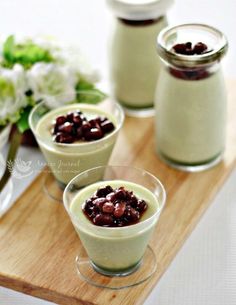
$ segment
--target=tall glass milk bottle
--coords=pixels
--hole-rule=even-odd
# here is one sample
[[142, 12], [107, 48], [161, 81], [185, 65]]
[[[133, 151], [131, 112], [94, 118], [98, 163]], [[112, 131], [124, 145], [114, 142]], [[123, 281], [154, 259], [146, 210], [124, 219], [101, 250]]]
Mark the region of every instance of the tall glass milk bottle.
[[110, 74], [112, 90], [114, 98], [122, 105], [128, 114], [136, 116], [148, 116], [154, 114], [153, 108], [156, 83], [158, 78], [160, 67], [160, 61], [157, 60], [155, 42], [158, 34], [167, 24], [166, 12], [174, 0], [107, 0], [107, 4], [116, 17], [110, 44]]
[[156, 97], [156, 148], [159, 155], [162, 159], [170, 165], [182, 170], [193, 171], [203, 170], [211, 167], [217, 164], [222, 158], [225, 146], [226, 116], [226, 90], [220, 62], [222, 58], [226, 53], [228, 44], [225, 36], [218, 30], [208, 25], [196, 24], [186, 24], [164, 29], [158, 36], [157, 47], [158, 53], [162, 60], [162, 68], [157, 86]]

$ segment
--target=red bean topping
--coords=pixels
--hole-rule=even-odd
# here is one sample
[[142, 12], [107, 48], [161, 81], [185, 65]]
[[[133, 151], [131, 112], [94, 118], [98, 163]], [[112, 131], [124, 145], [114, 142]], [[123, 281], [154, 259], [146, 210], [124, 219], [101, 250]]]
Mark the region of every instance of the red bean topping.
[[62, 133], [58, 133], [55, 137], [55, 141], [61, 143], [73, 143], [74, 139], [71, 135]]
[[65, 123], [59, 126], [58, 129], [60, 131], [64, 133], [70, 134], [72, 132], [73, 128], [73, 124], [69, 122], [65, 122]]
[[125, 190], [123, 189], [118, 189], [115, 193], [115, 198], [118, 200], [122, 200], [126, 199], [127, 195]]
[[137, 210], [140, 212], [142, 212], [146, 210], [147, 206], [146, 202], [143, 200], [138, 200], [137, 206]]
[[179, 54], [184, 54], [186, 49], [186, 48], [185, 44], [177, 44], [173, 46], [174, 51]]
[[138, 211], [137, 211], [133, 208], [130, 209], [130, 214], [133, 221], [137, 221], [140, 217], [140, 215]]
[[56, 123], [57, 125], [61, 125], [65, 123], [66, 121], [66, 117], [64, 116], [60, 116], [56, 118]]
[[58, 126], [60, 125], [55, 124], [51, 131], [52, 134], [54, 135], [58, 133]]
[[114, 213], [114, 217], [118, 218], [122, 217], [125, 211], [126, 206], [125, 202], [119, 202], [121, 203], [117, 203], [115, 206], [115, 209], [113, 215]]
[[136, 207], [138, 202], [138, 200], [136, 196], [132, 195], [131, 196], [130, 200], [130, 204], [132, 207]]
[[73, 123], [77, 125], [77, 126], [81, 126], [82, 123], [82, 119], [78, 113], [76, 113], [73, 118]]
[[71, 112], [67, 114], [66, 117], [66, 121], [73, 122], [74, 113], [72, 112]]
[[90, 217], [91, 215], [92, 214], [94, 209], [92, 200], [90, 199], [88, 200], [86, 200], [86, 203], [85, 201], [82, 207], [83, 210], [86, 211], [86, 212]]
[[62, 133], [57, 133], [54, 138], [54, 141], [59, 142], [61, 142]]
[[106, 197], [108, 194], [113, 192], [113, 188], [111, 186], [108, 186], [100, 188], [96, 191], [96, 196], [101, 197]]
[[198, 43], [193, 46], [195, 47], [193, 47], [191, 42], [186, 42], [188, 43], [179, 43], [173, 46], [173, 51], [174, 49], [175, 53], [185, 55], [200, 55], [206, 52], [208, 48], [207, 45], [201, 42], [198, 42]]
[[187, 69], [181, 70], [170, 67], [169, 70], [169, 71], [173, 77], [185, 80], [199, 80], [204, 79], [210, 76], [211, 74], [207, 71], [208, 70], [204, 68], [194, 69]]
[[192, 43], [191, 42], [187, 42], [185, 45], [187, 49], [191, 49], [192, 47]]
[[94, 200], [93, 203], [93, 204], [102, 209], [103, 205], [107, 202], [107, 199], [105, 198], [98, 198]]
[[102, 122], [109, 120], [105, 117], [98, 117], [95, 119], [99, 124], [104, 123]]
[[115, 192], [110, 192], [112, 193], [109, 193], [106, 197], [107, 200], [113, 202], [116, 200], [116, 196]]
[[82, 129], [83, 133], [90, 131], [90, 130], [92, 127], [90, 123], [85, 121], [83, 121], [82, 125]]
[[185, 51], [185, 55], [194, 55], [195, 54], [193, 49], [186, 48]]
[[105, 213], [109, 213], [109, 214], [113, 213], [114, 209], [114, 206], [112, 202], [108, 202], [104, 203], [104, 204], [102, 208], [102, 211]]
[[113, 123], [107, 120], [101, 123], [101, 128], [103, 132], [110, 132], [114, 130], [115, 128]]
[[195, 45], [193, 51], [194, 49], [195, 54], [202, 54], [203, 52], [207, 50], [207, 45], [203, 43], [200, 42]]
[[93, 219], [93, 223], [96, 225], [104, 226], [108, 226], [112, 224], [113, 220], [111, 216], [107, 214], [97, 214]]
[[100, 128], [100, 125], [98, 120], [96, 119], [91, 119], [93, 120], [89, 120], [89, 124], [90, 123], [92, 127]]
[[[52, 129], [51, 132], [52, 135], [55, 135], [54, 140], [59, 143], [72, 143], [78, 140], [91, 141], [95, 141], [100, 139], [104, 137], [108, 133], [115, 129], [114, 123], [110, 122], [108, 118], [100, 117], [96, 117], [88, 121], [81, 111], [77, 110], [79, 111], [71, 112], [64, 116], [62, 115], [57, 117]], [[70, 137], [61, 137], [61, 133], [70, 135]]]
[[89, 130], [85, 132], [84, 136], [87, 141], [96, 140], [101, 139], [103, 137], [103, 133], [100, 127], [98, 128], [94, 128], [96, 127], [92, 128]]
[[78, 140], [82, 138], [83, 136], [83, 134], [82, 127], [80, 127], [76, 129], [76, 137]]
[[100, 188], [82, 205], [82, 209], [85, 214], [94, 224], [99, 226], [120, 227], [130, 225], [138, 222], [143, 213], [145, 212], [148, 206], [145, 200], [137, 198], [132, 191], [127, 191], [124, 187], [120, 187], [115, 189], [108, 185]]

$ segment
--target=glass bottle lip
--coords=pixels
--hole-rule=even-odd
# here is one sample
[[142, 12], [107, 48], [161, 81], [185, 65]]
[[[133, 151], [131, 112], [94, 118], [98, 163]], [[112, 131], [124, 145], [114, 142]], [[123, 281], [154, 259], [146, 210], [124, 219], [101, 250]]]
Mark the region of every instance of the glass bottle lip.
[[[159, 55], [162, 59], [175, 66], [191, 68], [198, 66], [205, 66], [213, 63], [219, 61], [226, 53], [228, 49], [228, 42], [226, 36], [222, 32], [215, 28], [211, 26], [204, 24], [193, 23], [189, 24], [183, 24], [166, 28], [161, 31], [157, 38], [157, 51]], [[207, 52], [199, 55], [188, 55], [178, 54], [173, 51], [173, 46], [178, 43], [185, 43], [189, 41], [193, 43], [203, 42], [211, 49]]]
[[132, 20], [138, 21], [143, 20], [157, 19], [158, 18], [165, 15], [170, 6], [174, 3], [174, 0], [106, 0], [108, 7], [113, 11], [116, 16], [123, 19]]

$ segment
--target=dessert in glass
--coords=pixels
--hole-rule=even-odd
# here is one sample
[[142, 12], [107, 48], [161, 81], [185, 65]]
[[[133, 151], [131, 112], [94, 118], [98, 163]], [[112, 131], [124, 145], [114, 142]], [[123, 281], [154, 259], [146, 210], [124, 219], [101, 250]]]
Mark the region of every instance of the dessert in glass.
[[156, 37], [161, 30], [167, 26], [167, 19], [166, 15], [167, 11], [174, 1], [170, 0], [136, 0], [132, 1], [128, 0], [107, 0], [108, 5], [116, 17], [114, 21], [114, 29], [112, 34], [109, 53], [110, 53], [110, 68], [111, 84], [114, 97], [123, 107], [126, 113], [133, 116], [149, 116], [154, 114], [154, 101], [155, 89], [160, 69], [160, 60], [157, 61], [155, 43]]
[[160, 158], [170, 165], [178, 169], [189, 171], [198, 171], [207, 169], [215, 165], [221, 161], [225, 146], [225, 142], [227, 102], [226, 90], [220, 62], [227, 50], [227, 41], [223, 33], [216, 29], [207, 25], [199, 24], [185, 24], [165, 29], [158, 35], [157, 47], [158, 53], [162, 60], [162, 68], [157, 86], [156, 95], [156, 148]]
[[[159, 180], [154, 176], [144, 170], [125, 166], [103, 166], [88, 170], [78, 175], [68, 184], [64, 192], [63, 199], [65, 207], [78, 234], [87, 254], [87, 260], [78, 255], [77, 260], [77, 268], [80, 275], [90, 283], [98, 286], [116, 289], [136, 285], [148, 279], [156, 270], [156, 260], [152, 249], [147, 246], [164, 205], [166, 196], [164, 188]], [[111, 277], [111, 282], [103, 281], [107, 276]]]
[[[93, 167], [107, 164], [116, 141], [119, 131], [122, 126], [124, 118], [123, 112], [120, 106], [114, 103], [110, 103], [106, 101], [97, 105], [78, 103], [69, 104], [53, 109], [48, 109], [46, 101], [41, 101], [32, 111], [29, 118], [30, 126], [35, 136], [41, 150], [56, 180], [62, 189], [64, 188], [71, 179], [81, 172]], [[58, 99], [64, 99], [64, 95], [58, 97]]]

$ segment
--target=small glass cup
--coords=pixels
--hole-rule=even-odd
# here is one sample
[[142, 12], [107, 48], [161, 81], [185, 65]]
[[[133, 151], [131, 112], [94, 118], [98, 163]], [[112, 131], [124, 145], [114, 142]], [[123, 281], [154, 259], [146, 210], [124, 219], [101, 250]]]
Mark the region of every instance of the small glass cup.
[[[51, 111], [44, 100], [32, 109], [29, 119], [30, 128], [33, 132], [41, 150], [57, 182], [61, 189], [64, 189], [68, 182], [78, 174], [90, 168], [107, 164], [116, 141], [119, 131], [123, 125], [124, 115], [123, 111], [118, 104], [105, 101], [96, 105], [90, 104], [76, 103], [68, 104], [52, 110]], [[41, 119], [50, 111], [55, 112], [55, 116], [72, 111], [75, 111], [80, 110], [86, 114], [86, 112], [90, 113], [92, 117], [97, 116], [106, 116], [114, 120], [115, 130], [110, 133], [103, 138], [99, 140], [88, 142], [83, 142], [67, 144], [63, 143], [55, 143], [52, 139], [52, 137], [48, 138], [39, 133], [38, 129], [38, 125]], [[44, 186], [49, 195], [54, 199], [61, 200], [62, 193], [58, 191], [58, 187], [53, 185], [52, 175], [47, 175]], [[97, 95], [93, 93], [84, 93], [85, 102], [92, 95]], [[57, 97], [60, 100], [65, 100], [66, 93]]]
[[[118, 289], [139, 284], [148, 279], [156, 271], [156, 259], [152, 250], [148, 245], [151, 236], [165, 203], [166, 197], [165, 189], [161, 183], [156, 177], [142, 169], [138, 169], [126, 166], [102, 166], [85, 171], [74, 178], [67, 186], [64, 192], [63, 199], [64, 205], [79, 236], [88, 256], [86, 257], [79, 255], [76, 260], [78, 272], [85, 280], [94, 285], [107, 288]], [[121, 227], [105, 227], [97, 226], [90, 222], [83, 213], [79, 206], [86, 199], [81, 191], [86, 191], [86, 187], [90, 188], [108, 185], [111, 181], [116, 183], [129, 189], [129, 183], [133, 183], [139, 188], [138, 191], [143, 192], [143, 190], [151, 194], [149, 202], [149, 207], [145, 213], [149, 213], [139, 222], [132, 225]], [[73, 208], [76, 201], [79, 200], [79, 196], [83, 196], [78, 208], [80, 213], [76, 216]], [[88, 197], [92, 196], [93, 192], [89, 191]], [[108, 283], [107, 279], [108, 275], [111, 279]]]

